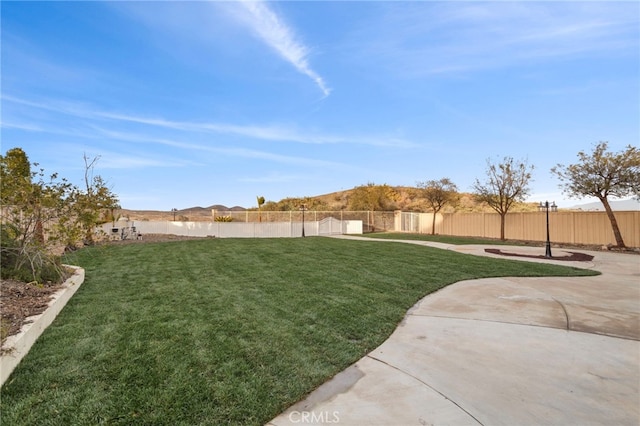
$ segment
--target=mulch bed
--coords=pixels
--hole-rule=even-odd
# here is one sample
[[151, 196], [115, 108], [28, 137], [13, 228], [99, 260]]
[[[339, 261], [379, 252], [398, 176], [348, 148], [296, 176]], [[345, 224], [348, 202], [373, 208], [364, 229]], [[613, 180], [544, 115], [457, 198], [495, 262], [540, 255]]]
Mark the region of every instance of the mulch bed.
[[40, 286], [13, 280], [0, 280], [0, 333], [2, 344], [8, 336], [15, 335], [21, 330], [22, 326], [29, 323], [28, 317], [40, 314], [46, 310], [53, 294], [61, 288], [61, 285]]
[[[577, 252], [565, 252], [571, 254], [568, 256], [552, 256], [550, 260], [573, 261], [583, 261], [585, 262], [593, 260], [594, 256]], [[505, 252], [499, 249], [495, 249], [487, 248], [484, 252], [506, 256], [521, 257], [540, 259], [548, 259], [543, 255], [532, 255], [517, 253], [509, 252]]]

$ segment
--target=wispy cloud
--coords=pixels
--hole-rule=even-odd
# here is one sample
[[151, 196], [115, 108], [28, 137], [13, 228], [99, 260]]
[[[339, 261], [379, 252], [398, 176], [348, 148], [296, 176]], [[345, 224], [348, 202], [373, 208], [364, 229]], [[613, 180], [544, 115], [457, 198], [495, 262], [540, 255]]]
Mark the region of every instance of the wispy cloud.
[[[152, 40], [164, 49], [174, 49], [182, 57], [190, 57], [183, 51], [192, 49], [194, 44], [207, 49], [214, 47], [218, 51], [230, 50], [228, 40], [242, 34], [246, 34], [257, 39], [276, 52], [278, 56], [293, 66], [297, 71], [311, 79], [321, 91], [324, 97], [330, 96], [331, 90], [322, 76], [312, 68], [309, 59], [312, 49], [304, 43], [294, 27], [288, 24], [284, 17], [263, 0], [240, 0], [236, 1], [220, 1], [188, 2], [190, 7], [184, 7], [185, 2], [163, 2], [157, 7], [149, 8], [142, 2], [110, 2], [111, 8], [141, 23], [147, 28], [155, 29], [156, 34]], [[169, 32], [172, 36], [171, 41], [165, 38]], [[201, 56], [204, 51], [198, 50], [196, 55]], [[176, 39], [183, 40], [176, 44]]]
[[243, 126], [230, 124], [186, 122], [119, 114], [115, 113], [97, 112], [98, 117], [131, 122], [176, 130], [197, 132], [229, 134], [263, 140], [287, 142], [294, 142], [308, 144], [354, 144], [374, 146], [386, 146], [410, 148], [417, 145], [401, 138], [393, 137], [344, 136], [320, 134], [309, 134], [301, 132], [295, 129], [278, 126], [261, 126], [251, 125]]
[[157, 159], [149, 158], [149, 154], [142, 154], [135, 156], [130, 154], [126, 154], [115, 152], [107, 152], [100, 155], [101, 160], [99, 165], [101, 169], [138, 169], [150, 167], [159, 168], [173, 168], [177, 166], [182, 166], [193, 165], [193, 163], [181, 161], [174, 158], [170, 159]]
[[241, 15], [240, 20], [246, 25], [266, 44], [273, 49], [284, 59], [290, 63], [301, 73], [307, 76], [313, 80], [323, 93], [325, 97], [329, 95], [331, 91], [322, 77], [311, 68], [308, 59], [310, 49], [298, 39], [293, 28], [286, 24], [284, 19], [277, 14], [264, 1], [246, 0], [241, 0], [240, 3], [248, 13]]
[[241, 182], [258, 183], [280, 183], [295, 182], [311, 178], [307, 175], [289, 175], [278, 173], [270, 173], [264, 176], [252, 177], [239, 178], [238, 180]]
[[178, 121], [113, 112], [101, 111], [85, 104], [77, 104], [50, 100], [44, 101], [31, 101], [3, 94], [1, 98], [7, 101], [53, 112], [88, 119], [112, 120], [186, 132], [225, 134], [261, 140], [280, 142], [291, 142], [307, 144], [349, 144], [385, 147], [408, 148], [416, 147], [417, 144], [402, 138], [394, 136], [346, 135], [335, 135], [304, 132], [298, 129], [277, 125], [239, 125], [222, 123]]
[[[432, 74], [455, 73], [509, 67], [536, 62], [566, 60], [591, 55], [637, 54], [638, 44], [637, 32], [638, 24], [637, 5], [623, 2], [490, 2], [486, 3], [464, 2], [439, 3], [429, 2], [419, 2], [408, 5], [386, 4], [384, 17], [377, 17], [375, 22], [367, 22], [354, 35], [353, 49], [364, 53], [357, 56], [361, 61], [364, 55], [398, 70], [401, 74], [419, 77]], [[379, 31], [387, 27], [390, 31]]]
[[232, 157], [236, 157], [267, 160], [280, 163], [289, 164], [323, 167], [344, 167], [345, 165], [341, 163], [295, 156], [284, 155], [252, 149], [232, 147], [226, 147], [212, 146], [205, 144], [190, 143], [168, 138], [157, 138], [131, 133], [110, 131], [105, 129], [96, 129], [109, 138], [132, 142], [143, 143], [151, 143], [186, 150], [207, 152], [224, 155]]

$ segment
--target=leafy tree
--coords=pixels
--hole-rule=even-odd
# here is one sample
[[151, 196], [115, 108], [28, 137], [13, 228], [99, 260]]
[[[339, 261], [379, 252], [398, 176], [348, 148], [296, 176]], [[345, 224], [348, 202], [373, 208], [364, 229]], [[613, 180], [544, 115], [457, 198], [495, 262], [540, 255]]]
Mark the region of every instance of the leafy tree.
[[500, 236], [501, 240], [505, 240], [505, 235], [504, 231], [506, 214], [515, 202], [524, 200], [529, 192], [528, 184], [531, 179], [531, 173], [534, 167], [528, 164], [526, 160], [516, 161], [510, 157], [504, 157], [501, 163], [495, 164], [488, 158], [486, 171], [487, 179], [483, 182], [477, 179], [473, 186], [475, 192], [474, 196], [478, 202], [482, 202], [487, 204], [495, 211], [500, 214], [501, 219]]
[[455, 203], [459, 196], [457, 187], [449, 178], [443, 178], [439, 180], [431, 180], [423, 182], [419, 182], [417, 185], [421, 190], [421, 195], [426, 201], [428, 205], [433, 212], [432, 235], [435, 235], [435, 229], [436, 215], [445, 205]]
[[23, 189], [31, 184], [32, 177], [31, 172], [31, 165], [25, 152], [20, 148], [14, 148], [7, 151], [6, 156], [0, 156], [0, 197], [4, 200], [9, 200], [11, 195], [15, 192]]
[[636, 147], [628, 145], [625, 150], [617, 153], [608, 152], [608, 141], [598, 143], [590, 154], [582, 151], [578, 153], [578, 163], [566, 166], [559, 164], [551, 169], [552, 173], [556, 174], [563, 183], [564, 192], [572, 197], [594, 196], [602, 202], [612, 227], [617, 246], [621, 248], [626, 247], [618, 226], [617, 221], [609, 202], [609, 197], [622, 197], [634, 195], [640, 199], [640, 150]]
[[[0, 193], [0, 204], [2, 208], [2, 238], [0, 245], [2, 264], [1, 275], [5, 278], [13, 278], [25, 281], [58, 281], [64, 274], [59, 258], [53, 255], [45, 237], [45, 224], [53, 223], [69, 213], [69, 202], [74, 187], [64, 179], [58, 181], [56, 173], [46, 179], [43, 168], [33, 172], [26, 153], [20, 148], [8, 150], [5, 156], [0, 156], [0, 177], [2, 181], [2, 189]], [[53, 232], [51, 242], [56, 241], [56, 236]]]

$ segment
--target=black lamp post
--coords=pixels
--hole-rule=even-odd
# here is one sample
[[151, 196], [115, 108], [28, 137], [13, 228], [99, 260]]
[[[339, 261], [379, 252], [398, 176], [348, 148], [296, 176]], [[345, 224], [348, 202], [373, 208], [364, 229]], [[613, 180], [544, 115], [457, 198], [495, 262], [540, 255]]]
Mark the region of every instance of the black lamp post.
[[305, 235], [304, 218], [304, 213], [307, 209], [306, 204], [302, 204], [300, 208], [300, 209], [302, 212], [302, 236], [304, 239]]
[[546, 241], [545, 258], [552, 258], [550, 238], [549, 225], [549, 211], [556, 212], [557, 210], [557, 206], [554, 201], [550, 206], [548, 201], [543, 202], [545, 203], [540, 202], [538, 206], [538, 211], [546, 211]]
[[173, 213], [173, 221], [177, 220], [176, 219], [176, 214], [178, 210], [176, 208], [172, 208], [172, 210], [171, 210]]

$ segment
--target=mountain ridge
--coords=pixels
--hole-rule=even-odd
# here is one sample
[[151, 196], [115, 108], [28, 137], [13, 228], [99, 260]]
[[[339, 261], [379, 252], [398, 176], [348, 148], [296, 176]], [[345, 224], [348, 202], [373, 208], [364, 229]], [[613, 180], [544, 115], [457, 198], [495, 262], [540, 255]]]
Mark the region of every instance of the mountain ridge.
[[[221, 204], [213, 204], [207, 207], [195, 206], [173, 211], [123, 209], [119, 211], [119, 217], [127, 217], [132, 220], [184, 220], [199, 221], [212, 220], [212, 209], [219, 212], [257, 210], [257, 206], [246, 207], [238, 206], [228, 207]], [[416, 199], [416, 192], [419, 188], [398, 186], [393, 188], [398, 194], [396, 205], [397, 209], [405, 211], [430, 211], [423, 203]], [[327, 210], [340, 210], [345, 208], [348, 197], [355, 189], [342, 190], [320, 195], [300, 198], [300, 200], [317, 200], [327, 205]], [[491, 208], [476, 202], [473, 198], [473, 194], [467, 193], [460, 193], [460, 200], [456, 206], [445, 206], [442, 213], [461, 212], [494, 212]], [[630, 199], [628, 200], [612, 200], [610, 203], [614, 211], [631, 210], [640, 210], [640, 202]], [[572, 211], [600, 211], [605, 210], [600, 202], [593, 202], [560, 209]], [[537, 211], [538, 203], [523, 202], [525, 203], [516, 203], [510, 211], [517, 212]], [[298, 198], [286, 198], [282, 200], [298, 200]], [[269, 200], [266, 204], [273, 203]]]

